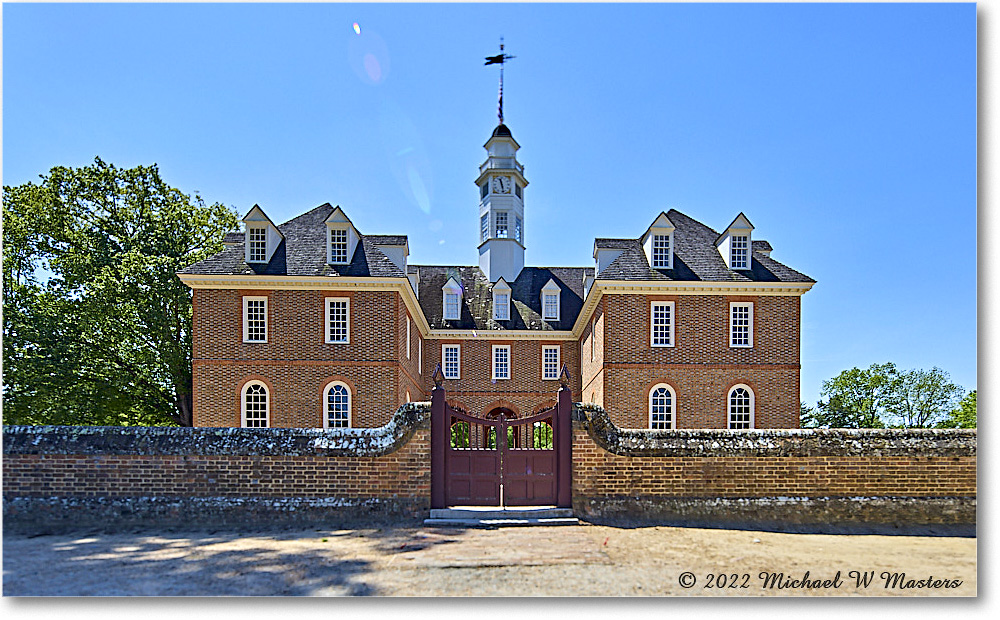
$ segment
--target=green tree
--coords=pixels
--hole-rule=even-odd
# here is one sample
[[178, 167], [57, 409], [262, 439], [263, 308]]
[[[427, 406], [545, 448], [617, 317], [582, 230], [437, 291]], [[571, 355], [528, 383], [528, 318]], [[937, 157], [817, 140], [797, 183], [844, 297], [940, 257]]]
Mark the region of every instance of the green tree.
[[37, 183], [3, 188], [3, 362], [4, 366], [3, 417], [7, 424], [190, 425], [192, 402], [191, 347], [191, 293], [174, 272], [223, 249], [222, 236], [236, 225], [236, 214], [221, 204], [206, 205], [199, 196], [191, 197], [164, 183], [156, 166], [120, 169], [97, 158], [93, 165], [81, 168], [55, 167]]
[[943, 419], [953, 409], [963, 393], [963, 389], [950, 381], [949, 374], [934, 366], [931, 370], [916, 369], [896, 373], [893, 393], [886, 407], [888, 413], [905, 428], [923, 428], [930, 427]]
[[813, 426], [829, 428], [883, 428], [886, 408], [890, 403], [898, 380], [896, 368], [892, 362], [884, 364], [874, 364], [867, 369], [853, 368], [842, 372], [834, 378], [824, 381], [821, 391], [821, 398], [811, 420]]
[[821, 426], [821, 425], [817, 419], [817, 410], [810, 406], [804, 401], [800, 403], [800, 426], [803, 428], [815, 428]]
[[950, 412], [946, 418], [937, 424], [937, 428], [977, 428], [977, 390], [972, 390], [959, 402], [957, 407]]

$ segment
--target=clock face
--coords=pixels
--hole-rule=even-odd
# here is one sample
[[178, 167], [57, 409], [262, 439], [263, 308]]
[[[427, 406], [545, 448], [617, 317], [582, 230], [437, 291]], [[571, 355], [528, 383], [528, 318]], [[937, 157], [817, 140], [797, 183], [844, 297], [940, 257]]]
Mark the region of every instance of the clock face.
[[510, 182], [508, 178], [504, 177], [494, 177], [493, 184], [493, 191], [496, 193], [509, 193], [510, 189]]

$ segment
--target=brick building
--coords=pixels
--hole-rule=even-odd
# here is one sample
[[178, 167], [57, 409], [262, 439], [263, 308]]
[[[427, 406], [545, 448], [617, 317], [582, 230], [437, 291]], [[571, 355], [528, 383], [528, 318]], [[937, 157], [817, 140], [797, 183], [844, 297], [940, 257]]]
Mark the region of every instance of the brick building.
[[245, 231], [227, 234], [225, 250], [178, 273], [193, 290], [194, 426], [369, 427], [385, 424], [401, 403], [428, 399], [434, 370], [440, 363], [450, 403], [475, 415], [527, 416], [553, 403], [562, 364], [566, 364], [575, 398], [603, 405], [616, 425], [628, 428], [793, 428], [799, 425], [800, 298], [815, 281], [771, 258], [771, 244], [755, 238], [753, 224], [741, 213], [720, 233], [676, 210], [657, 214], [649, 228], [633, 239], [595, 239], [593, 267], [532, 267], [524, 265], [524, 196], [528, 183], [516, 155], [519, 146], [502, 121], [486, 143], [488, 158], [479, 169], [479, 264], [471, 266], [410, 265], [407, 236], [367, 234], [357, 229], [342, 208], [324, 204], [278, 226], [257, 205], [244, 217]]

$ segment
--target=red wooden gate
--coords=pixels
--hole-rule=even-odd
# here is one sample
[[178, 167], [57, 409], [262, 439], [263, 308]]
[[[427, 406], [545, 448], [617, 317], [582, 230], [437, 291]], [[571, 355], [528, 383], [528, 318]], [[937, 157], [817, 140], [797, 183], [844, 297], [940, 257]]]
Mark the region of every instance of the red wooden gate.
[[[571, 394], [566, 384], [560, 389], [556, 406], [525, 418], [514, 418], [511, 410], [499, 409], [487, 418], [479, 418], [448, 406], [437, 370], [434, 375], [435, 387], [432, 393], [432, 473], [431, 496], [433, 508], [462, 505], [507, 506], [551, 505], [571, 508]], [[568, 379], [564, 366], [563, 376]]]

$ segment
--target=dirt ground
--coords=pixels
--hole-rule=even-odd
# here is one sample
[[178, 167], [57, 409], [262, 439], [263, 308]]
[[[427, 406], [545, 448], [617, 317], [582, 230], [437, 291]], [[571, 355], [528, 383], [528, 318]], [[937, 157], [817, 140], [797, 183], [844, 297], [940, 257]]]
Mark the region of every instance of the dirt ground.
[[[288, 531], [261, 533], [211, 533], [199, 532], [30, 536], [3, 536], [3, 596], [186, 596], [190, 595], [423, 596], [806, 596], [975, 596], [977, 592], [977, 539], [956, 537], [798, 534], [757, 531], [658, 527], [621, 528], [586, 524], [576, 527], [536, 527], [489, 530], [394, 527], [371, 529]], [[789, 587], [765, 586], [769, 573], [779, 582]], [[885, 583], [895, 573], [906, 573], [894, 585]], [[862, 575], [873, 576], [868, 586], [856, 584]]]

